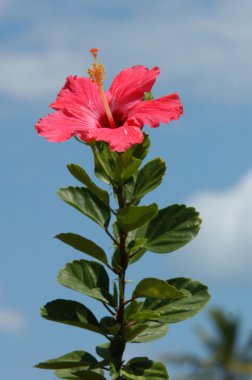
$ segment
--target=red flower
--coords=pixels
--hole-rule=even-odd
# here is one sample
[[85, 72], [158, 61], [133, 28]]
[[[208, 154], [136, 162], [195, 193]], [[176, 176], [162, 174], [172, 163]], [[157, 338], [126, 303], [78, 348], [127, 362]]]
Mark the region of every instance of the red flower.
[[[150, 92], [159, 72], [159, 68], [155, 67], [150, 70], [142, 65], [126, 68], [117, 75], [108, 91], [104, 93], [102, 86], [103, 73], [99, 72], [100, 81], [93, 77], [91, 69], [91, 78], [70, 76], [66, 80], [66, 84], [59, 93], [55, 101], [49, 106], [57, 111], [40, 119], [36, 125], [37, 132], [51, 142], [62, 142], [76, 135], [86, 142], [95, 141], [104, 141], [109, 144], [111, 150], [119, 152], [125, 151], [135, 144], [141, 143], [143, 139], [142, 127], [146, 124], [152, 127], [158, 127], [161, 122], [165, 123], [178, 119], [183, 112], [182, 106], [178, 94], [172, 94], [153, 100], [143, 101], [144, 93]], [[100, 70], [101, 66], [92, 65]]]

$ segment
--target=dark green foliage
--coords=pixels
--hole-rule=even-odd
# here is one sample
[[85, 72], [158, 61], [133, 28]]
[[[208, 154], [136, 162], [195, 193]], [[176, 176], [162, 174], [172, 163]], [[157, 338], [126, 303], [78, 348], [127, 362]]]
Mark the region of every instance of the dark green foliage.
[[110, 212], [109, 208], [102, 203], [90, 190], [86, 188], [74, 187], [69, 187], [67, 188], [62, 188], [58, 190], [58, 194], [61, 199], [91, 219], [104, 228], [108, 226], [110, 218]]
[[[110, 192], [100, 188], [79, 165], [73, 164], [68, 165], [68, 171], [85, 186], [61, 188], [58, 193], [61, 199], [98, 224], [111, 239], [114, 251], [110, 259], [104, 249], [91, 240], [75, 233], [60, 233], [56, 238], [73, 248], [99, 261], [77, 260], [66, 264], [57, 277], [59, 283], [86, 296], [91, 297], [101, 303], [108, 314], [98, 318], [85, 306], [79, 302], [67, 300], [55, 300], [46, 304], [41, 310], [42, 317], [55, 322], [66, 324], [95, 332], [104, 336], [108, 341], [95, 349], [99, 359], [84, 351], [76, 351], [38, 364], [37, 368], [53, 369], [57, 378], [73, 380], [103, 380], [108, 372], [111, 378], [117, 380], [168, 380], [168, 375], [164, 365], [144, 357], [133, 359], [126, 363], [123, 358], [126, 342], [142, 343], [161, 338], [167, 333], [170, 323], [178, 322], [193, 316], [203, 308], [209, 299], [207, 287], [191, 279], [181, 278], [166, 280], [151, 277], [143, 279], [136, 285], [130, 299], [125, 299], [126, 273], [128, 265], [137, 262], [148, 250], [157, 253], [168, 253], [174, 251], [188, 243], [197, 235], [201, 221], [198, 213], [194, 208], [183, 205], [172, 205], [160, 210], [155, 202], [149, 205], [138, 205], [144, 196], [155, 189], [162, 181], [166, 168], [164, 161], [157, 157], [140, 168], [149, 149], [150, 141], [146, 134], [143, 143], [135, 146], [125, 152], [119, 153], [110, 151], [107, 144], [102, 142], [90, 143], [94, 156], [95, 173], [98, 179], [110, 186]], [[118, 206], [113, 208], [109, 198], [111, 191]], [[110, 278], [105, 267], [112, 272], [113, 282], [110, 286]], [[150, 93], [145, 101], [152, 100]], [[113, 220], [110, 226], [111, 215]]]
[[92, 241], [81, 236], [77, 234], [69, 233], [63, 233], [59, 234], [54, 237], [56, 238], [78, 250], [91, 256], [99, 260], [105, 264], [109, 263], [108, 262], [106, 254], [102, 248]]
[[109, 293], [109, 278], [103, 266], [99, 263], [85, 260], [78, 261], [74, 261], [71, 263], [66, 264], [64, 268], [60, 270], [58, 277], [58, 282], [63, 285], [72, 289], [80, 292], [98, 300], [108, 303], [112, 303], [112, 297]]

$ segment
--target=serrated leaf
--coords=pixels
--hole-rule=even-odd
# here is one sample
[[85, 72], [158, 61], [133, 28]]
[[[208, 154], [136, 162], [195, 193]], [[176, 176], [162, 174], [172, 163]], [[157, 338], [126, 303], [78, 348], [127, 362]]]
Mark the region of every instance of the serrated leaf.
[[110, 209], [101, 202], [89, 189], [81, 187], [69, 187], [67, 188], [62, 188], [58, 190], [58, 194], [61, 199], [91, 219], [104, 228], [108, 226], [110, 218]]
[[67, 167], [69, 171], [74, 177], [85, 185], [105, 206], [109, 207], [109, 194], [104, 190], [98, 187], [91, 179], [86, 172], [81, 166], [74, 164], [68, 164]]
[[93, 314], [87, 307], [80, 303], [75, 301], [58, 299], [50, 302], [45, 305], [41, 310], [41, 316], [46, 319], [56, 322], [70, 325], [86, 329], [103, 335], [104, 333], [99, 324], [96, 318]]
[[210, 298], [207, 287], [199, 282], [186, 278], [175, 278], [167, 281], [170, 285], [174, 286], [178, 289], [188, 291], [191, 295], [185, 298], [172, 300], [166, 299], [160, 300], [152, 298], [147, 298], [142, 305], [142, 310], [151, 310], [159, 313], [161, 317], [157, 319], [160, 321], [160, 319], [164, 322], [170, 323], [174, 323], [182, 321], [188, 318], [192, 317], [196, 314], [206, 305]]
[[142, 197], [149, 192], [154, 190], [155, 188], [159, 186], [162, 181], [164, 175], [166, 170], [166, 165], [164, 161], [159, 158], [157, 158], [149, 162], [139, 171], [137, 175], [133, 197], [137, 199]]
[[42, 362], [36, 365], [35, 367], [43, 369], [51, 369], [53, 370], [58, 369], [62, 369], [78, 367], [85, 366], [91, 366], [97, 363], [97, 360], [90, 354], [84, 351], [74, 351], [59, 357]]
[[164, 365], [161, 363], [150, 360], [146, 357], [138, 357], [130, 360], [127, 364], [123, 366], [121, 372], [125, 377], [128, 380], [168, 380], [168, 374]]
[[77, 234], [71, 233], [62, 233], [60, 234], [55, 236], [55, 239], [56, 238], [78, 250], [91, 256], [99, 260], [105, 264], [109, 263], [108, 262], [106, 255], [103, 249], [97, 245], [97, 244], [90, 240]]
[[81, 260], [79, 261], [73, 261], [72, 263], [68, 263], [63, 269], [61, 269], [57, 278], [59, 283], [67, 287], [80, 292], [98, 300], [107, 303], [112, 304], [112, 297], [109, 293], [109, 278], [103, 266], [99, 263], [85, 260]]
[[158, 214], [158, 209], [157, 205], [154, 203], [148, 206], [137, 206], [131, 205], [124, 208], [119, 209], [117, 215], [117, 222], [120, 227], [126, 232], [128, 232], [137, 228], [144, 224], [145, 224], [152, 219]]
[[148, 240], [144, 247], [148, 250], [157, 253], [166, 253], [171, 252], [183, 246], [188, 243], [193, 239], [194, 239], [198, 232], [200, 227], [201, 221], [199, 214], [194, 208], [183, 205], [173, 205], [160, 210], [156, 218], [150, 221], [142, 237], [146, 237]]
[[166, 281], [154, 278], [145, 278], [137, 284], [132, 296], [134, 298], [145, 297], [149, 297], [162, 299], [166, 299], [166, 298], [170, 299], [187, 297], [188, 295], [184, 290], [180, 290], [176, 289], [176, 287], [169, 284]]

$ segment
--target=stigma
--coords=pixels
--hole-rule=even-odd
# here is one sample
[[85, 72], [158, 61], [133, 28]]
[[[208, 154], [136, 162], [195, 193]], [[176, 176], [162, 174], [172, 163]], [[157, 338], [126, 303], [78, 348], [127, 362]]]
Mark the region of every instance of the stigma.
[[93, 48], [89, 50], [93, 56], [94, 60], [94, 61], [91, 66], [87, 71], [88, 74], [92, 82], [97, 83], [101, 96], [104, 107], [109, 124], [112, 129], [116, 128], [116, 125], [111, 111], [104, 91], [103, 86], [103, 81], [106, 77], [106, 71], [103, 65], [104, 64], [99, 63], [98, 60], [98, 50], [97, 48]]

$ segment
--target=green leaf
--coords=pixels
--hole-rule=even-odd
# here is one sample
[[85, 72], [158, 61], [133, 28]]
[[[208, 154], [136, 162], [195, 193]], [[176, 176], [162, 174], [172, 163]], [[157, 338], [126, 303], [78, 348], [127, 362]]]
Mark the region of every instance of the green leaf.
[[154, 203], [148, 206], [137, 206], [131, 205], [124, 208], [119, 209], [117, 215], [117, 220], [119, 227], [120, 227], [126, 232], [128, 232], [137, 228], [146, 223], [152, 219], [156, 216], [158, 212], [158, 208], [156, 204]]
[[125, 313], [125, 320], [130, 321], [141, 321], [152, 320], [152, 319], [156, 320], [160, 315], [158, 312], [151, 310], [143, 310], [143, 302], [139, 302], [133, 299], [127, 307], [126, 306]]
[[61, 379], [74, 380], [83, 380], [81, 379], [90, 380], [106, 380], [104, 376], [103, 375], [103, 370], [99, 369], [92, 370], [88, 370], [88, 369], [87, 365], [83, 367], [78, 367], [70, 369], [61, 369], [57, 370], [54, 372], [57, 377]]
[[198, 232], [200, 227], [201, 221], [199, 214], [194, 208], [183, 205], [173, 205], [160, 210], [156, 218], [152, 219], [145, 230], [145, 236], [148, 240], [144, 246], [147, 250], [158, 253], [166, 253], [171, 252], [183, 246], [188, 243], [193, 239], [194, 239]]
[[123, 184], [122, 190], [123, 194], [123, 198], [124, 200], [126, 205], [131, 203], [135, 205], [136, 205], [139, 203], [138, 200], [137, 200], [133, 202], [132, 200], [134, 192], [135, 186], [135, 175], [131, 177]]
[[148, 325], [143, 323], [137, 323], [139, 324], [131, 325], [131, 326], [126, 328], [125, 331], [124, 337], [125, 337], [126, 342], [134, 342], [136, 337], [140, 336], [148, 327]]
[[112, 266], [114, 270], [120, 272], [122, 270], [121, 261], [121, 253], [119, 249], [117, 248], [114, 252], [112, 258]]
[[80, 187], [70, 187], [66, 188], [62, 188], [58, 190], [58, 194], [61, 199], [91, 219], [104, 228], [108, 226], [110, 218], [110, 212], [109, 208], [104, 205], [89, 189]]
[[108, 360], [109, 361], [111, 357], [110, 348], [110, 343], [106, 343], [102, 344], [96, 347], [96, 351], [97, 355], [98, 355], [105, 360]]
[[147, 101], [155, 99], [154, 98], [151, 92], [145, 92], [144, 95], [144, 99], [142, 100]]
[[105, 165], [101, 165], [102, 159], [102, 158], [99, 159], [97, 155], [94, 155], [94, 163], [95, 169], [94, 171], [97, 178], [103, 182], [107, 184], [111, 184], [111, 182], [112, 182], [110, 177], [108, 174], [108, 169], [107, 171]]
[[138, 238], [140, 239], [131, 240], [127, 247], [127, 251], [129, 255], [129, 264], [132, 264], [140, 259], [146, 251], [147, 250], [143, 248], [145, 243], [147, 242], [147, 239], [145, 238]]
[[162, 299], [179, 298], [187, 297], [189, 295], [183, 290], [179, 290], [175, 287], [167, 283], [166, 281], [154, 278], [146, 278], [144, 279], [138, 283], [133, 293], [133, 298], [144, 297], [149, 297]]
[[99, 263], [85, 260], [81, 260], [79, 261], [74, 261], [71, 263], [66, 264], [64, 268], [60, 270], [58, 277], [58, 282], [63, 285], [67, 287], [80, 292], [98, 300], [107, 303], [112, 304], [112, 297], [109, 293], [109, 278], [103, 266]]
[[210, 298], [207, 287], [199, 282], [186, 278], [175, 278], [167, 281], [168, 285], [174, 286], [178, 289], [183, 291], [183, 290], [191, 293], [191, 295], [185, 298], [172, 300], [166, 299], [160, 300], [152, 298], [146, 298], [145, 302], [143, 303], [142, 310], [151, 310], [159, 313], [161, 317], [157, 318], [160, 322], [160, 318], [164, 322], [170, 323], [174, 323], [182, 321], [188, 318], [192, 317], [196, 314], [206, 305]]
[[118, 297], [119, 299], [118, 295], [118, 291], [115, 281], [113, 284], [113, 303], [116, 308], [118, 307]]
[[142, 198], [144, 195], [158, 187], [162, 181], [164, 175], [166, 170], [166, 165], [164, 161], [159, 158], [157, 158], [149, 162], [141, 169], [137, 175], [134, 194], [133, 198], [139, 199], [137, 198]]
[[131, 321], [139, 321], [152, 320], [157, 321], [161, 317], [160, 313], [150, 310], [145, 309], [147, 310], [142, 310], [135, 313], [129, 315], [128, 320]]
[[160, 323], [153, 321], [144, 321], [146, 322], [139, 323], [132, 327], [131, 330], [135, 330], [139, 329], [137, 335], [135, 332], [135, 336], [128, 340], [132, 343], [143, 343], [148, 342], [159, 339], [167, 334], [168, 330], [169, 327], [167, 323]]
[[132, 151], [129, 150], [122, 153], [119, 153], [114, 167], [115, 179], [120, 182], [123, 183], [126, 181], [135, 174], [142, 162], [141, 160], [136, 158], [132, 156]]
[[146, 357], [138, 357], [130, 360], [127, 364], [123, 366], [121, 372], [125, 377], [128, 380], [168, 380], [168, 374], [164, 365], [161, 363], [150, 360]]
[[97, 360], [90, 354], [84, 351], [74, 351], [54, 359], [51, 359], [47, 361], [39, 363], [35, 367], [43, 369], [61, 369], [78, 367], [85, 366], [91, 366], [97, 363]]
[[86, 172], [81, 166], [74, 164], [68, 164], [67, 167], [69, 171], [75, 178], [81, 182], [99, 199], [105, 206], [109, 207], [109, 194], [104, 190], [98, 187], [91, 179]]
[[97, 244], [92, 241], [85, 238], [77, 234], [71, 233], [63, 233], [59, 234], [54, 237], [56, 238], [78, 250], [91, 256], [99, 260], [105, 264], [109, 263], [108, 262], [106, 255], [103, 249], [97, 245]]
[[100, 320], [100, 324], [103, 329], [105, 333], [105, 334], [118, 335], [118, 334], [120, 330], [121, 326], [114, 318], [107, 316], [105, 317], [104, 317]]
[[90, 371], [77, 371], [76, 373], [77, 377], [74, 379], [79, 380], [106, 380], [106, 378], [102, 375], [101, 374]]
[[[142, 343], [151, 341], [162, 337], [167, 334], [168, 328], [168, 323], [160, 323], [155, 321], [149, 320], [143, 320], [149, 318], [151, 319], [159, 317], [159, 313], [151, 310], [143, 310], [143, 302], [139, 302], [134, 300], [125, 308], [125, 320], [127, 321], [127, 325], [125, 333], [125, 339], [130, 342], [135, 343]], [[144, 312], [148, 311], [148, 313]], [[135, 322], [134, 324], [131, 322]]]
[[132, 149], [132, 154], [134, 157], [139, 159], [142, 160], [145, 158], [149, 150], [150, 146], [150, 140], [149, 136], [145, 133], [144, 134], [144, 140], [141, 144], [137, 144], [130, 149], [131, 151]]
[[80, 303], [75, 301], [58, 299], [50, 302], [45, 305], [41, 310], [41, 316], [46, 319], [56, 322], [74, 326], [82, 328], [104, 335], [104, 332], [100, 326], [96, 318], [93, 314], [87, 307]]
[[126, 342], [123, 336], [115, 336], [112, 341], [111, 340], [110, 347], [111, 357], [117, 361], [121, 362], [123, 353], [125, 349], [125, 346]]
[[112, 380], [120, 379], [120, 365], [115, 361], [110, 361], [109, 366], [109, 372]]
[[91, 147], [93, 151], [94, 157], [95, 170], [95, 174], [97, 178], [104, 182], [108, 184], [112, 184], [114, 181], [114, 170], [113, 170], [115, 159], [116, 161], [117, 153], [115, 152], [110, 151], [109, 146], [107, 143], [103, 142], [98, 142], [92, 143], [91, 141]]

